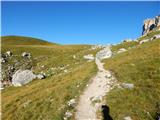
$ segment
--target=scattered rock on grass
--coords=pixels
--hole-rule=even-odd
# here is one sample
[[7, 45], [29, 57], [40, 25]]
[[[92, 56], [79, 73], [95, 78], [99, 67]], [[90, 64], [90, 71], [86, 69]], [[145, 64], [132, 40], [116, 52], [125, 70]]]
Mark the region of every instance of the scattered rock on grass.
[[68, 111], [65, 113], [64, 120], [67, 120], [69, 118], [73, 115], [70, 111]]
[[156, 39], [160, 38], [160, 34], [156, 34], [158, 35], [155, 35], [151, 38], [153, 39], [151, 40]]
[[2, 63], [6, 63], [7, 61], [5, 58], [1, 57], [0, 62]]
[[22, 57], [26, 57], [30, 58], [31, 56], [31, 54], [26, 52], [23, 52], [22, 55]]
[[69, 71], [65, 69], [64, 72], [67, 73]]
[[133, 89], [134, 88], [134, 84], [128, 83], [122, 83], [121, 87], [122, 86], [124, 88], [129, 89]]
[[125, 118], [124, 116], [124, 120], [132, 120], [130, 116], [126, 116]]
[[75, 107], [76, 103], [76, 100], [75, 99], [71, 99], [67, 104], [69, 105], [67, 106]]
[[12, 56], [12, 52], [11, 51], [7, 51], [6, 53], [8, 57]]
[[73, 58], [76, 59], [76, 55], [73, 55]]
[[125, 48], [120, 48], [117, 53], [121, 53], [127, 51]]
[[146, 39], [142, 40], [138, 43], [141, 44], [145, 43], [151, 40], [149, 39]]
[[83, 58], [89, 60], [94, 60], [94, 58], [93, 54], [87, 54], [89, 55], [84, 55]]

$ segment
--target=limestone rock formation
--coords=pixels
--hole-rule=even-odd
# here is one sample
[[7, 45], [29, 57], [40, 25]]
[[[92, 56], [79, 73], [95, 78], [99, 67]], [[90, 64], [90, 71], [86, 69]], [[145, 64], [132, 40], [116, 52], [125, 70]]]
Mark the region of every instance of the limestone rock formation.
[[159, 30], [160, 30], [160, 15], [158, 16], [154, 17], [156, 18], [150, 19], [146, 19], [144, 22], [142, 34], [143, 35], [147, 34], [148, 32], [156, 28]]

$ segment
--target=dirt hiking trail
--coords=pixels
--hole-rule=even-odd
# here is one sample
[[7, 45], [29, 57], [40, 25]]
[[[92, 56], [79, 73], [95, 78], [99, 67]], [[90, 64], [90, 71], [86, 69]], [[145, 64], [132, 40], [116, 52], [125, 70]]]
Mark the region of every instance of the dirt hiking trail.
[[105, 70], [103, 66], [103, 64], [96, 56], [95, 62], [98, 68], [98, 72], [97, 72], [96, 76], [92, 77], [90, 81], [92, 83], [89, 83], [84, 91], [80, 97], [78, 104], [76, 108], [76, 112], [75, 117], [76, 120], [98, 120], [96, 113], [99, 108], [100, 110], [102, 103], [103, 105], [103, 97], [107, 94], [105, 93], [109, 92], [112, 87], [114, 78], [113, 77], [110, 71]]

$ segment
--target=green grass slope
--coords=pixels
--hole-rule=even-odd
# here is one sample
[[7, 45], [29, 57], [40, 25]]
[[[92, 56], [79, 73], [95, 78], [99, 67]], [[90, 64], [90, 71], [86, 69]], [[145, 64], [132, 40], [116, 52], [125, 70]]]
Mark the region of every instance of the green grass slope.
[[[74, 111], [74, 109], [66, 105], [68, 101], [73, 98], [78, 99], [79, 95], [85, 86], [91, 76], [95, 74], [97, 70], [96, 66], [94, 62], [89, 62], [83, 59], [83, 55], [89, 54], [93, 54], [95, 55], [98, 50], [89, 50], [90, 46], [88, 45], [56, 45], [40, 44], [32, 45], [33, 41], [29, 39], [30, 43], [20, 44], [15, 39], [14, 45], [10, 44], [2, 44], [2, 53], [4, 53], [8, 50], [12, 51], [13, 55], [17, 57], [18, 61], [22, 61], [21, 52], [30, 52], [32, 57], [33, 63], [33, 71], [36, 73], [44, 72], [48, 76], [43, 80], [36, 80], [22, 87], [9, 87], [3, 90], [2, 91], [2, 120], [26, 120], [30, 119], [35, 120], [59, 120], [63, 119], [64, 114], [67, 110]], [[10, 64], [14, 64], [14, 61], [11, 56]], [[69, 72], [64, 72], [64, 69], [59, 68], [64, 68]], [[73, 55], [77, 56], [73, 59]]]
[[2, 35], [1, 40], [2, 45], [51, 45], [52, 44], [53, 45], [55, 43], [50, 43], [46, 41], [39, 39], [30, 37], [18, 36], [3, 36]]
[[[105, 68], [110, 70], [114, 73], [116, 78], [117, 78], [119, 84], [124, 83], [132, 83], [135, 85], [134, 89], [130, 90], [126, 89], [122, 89], [117, 87], [112, 90], [109, 93], [106, 97], [107, 105], [109, 105], [110, 109], [111, 116], [116, 120], [121, 120], [126, 116], [130, 116], [134, 120], [154, 120], [156, 115], [156, 112], [160, 109], [158, 108], [160, 104], [160, 39], [156, 39], [156, 40], [150, 42], [144, 43], [141, 45], [137, 45], [133, 48], [128, 50], [128, 51], [121, 53], [118, 54], [109, 59], [105, 60]], [[142, 37], [138, 40], [142, 40], [148, 38], [149, 38], [158, 33], [159, 33], [159, 31], [157, 32], [153, 32], [148, 35], [144, 37]], [[124, 43], [113, 47], [112, 49], [117, 50], [116, 48], [121, 47], [119, 46], [124, 47]], [[127, 42], [127, 47], [133, 46], [133, 45], [132, 41], [131, 44]]]

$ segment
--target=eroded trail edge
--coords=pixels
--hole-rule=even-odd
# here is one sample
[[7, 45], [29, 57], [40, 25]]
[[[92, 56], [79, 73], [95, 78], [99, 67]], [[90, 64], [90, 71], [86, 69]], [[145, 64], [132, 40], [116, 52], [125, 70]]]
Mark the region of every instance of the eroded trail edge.
[[[76, 120], [96, 120], [98, 119], [96, 113], [101, 107], [104, 101], [103, 102], [103, 97], [111, 90], [115, 82], [115, 78], [112, 76], [111, 72], [104, 69], [103, 64], [101, 61], [99, 56], [97, 55], [96, 55], [95, 62], [98, 68], [98, 71], [95, 77], [91, 78], [91, 83], [88, 84], [88, 85], [81, 96], [80, 97], [79, 102], [76, 108], [76, 112], [75, 117]], [[110, 51], [109, 47], [106, 48], [102, 50], [98, 53], [97, 54], [102, 53], [104, 51], [109, 53]], [[112, 55], [106, 55], [109, 57]]]

